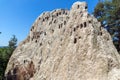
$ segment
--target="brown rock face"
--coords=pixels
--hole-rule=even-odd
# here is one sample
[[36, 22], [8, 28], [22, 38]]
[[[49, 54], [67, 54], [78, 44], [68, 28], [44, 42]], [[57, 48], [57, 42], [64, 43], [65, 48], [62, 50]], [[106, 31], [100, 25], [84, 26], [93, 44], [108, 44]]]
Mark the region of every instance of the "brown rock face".
[[117, 51], [113, 45], [112, 40], [109, 34], [106, 30], [102, 28], [100, 22], [97, 21], [97, 19], [90, 15], [87, 11], [87, 6], [85, 2], [75, 2], [72, 7], [71, 10], [58, 9], [51, 12], [47, 12], [40, 15], [37, 19], [33, 25], [27, 38], [17, 47], [9, 61], [6, 71], [6, 76], [7, 80], [120, 80], [120, 56]]

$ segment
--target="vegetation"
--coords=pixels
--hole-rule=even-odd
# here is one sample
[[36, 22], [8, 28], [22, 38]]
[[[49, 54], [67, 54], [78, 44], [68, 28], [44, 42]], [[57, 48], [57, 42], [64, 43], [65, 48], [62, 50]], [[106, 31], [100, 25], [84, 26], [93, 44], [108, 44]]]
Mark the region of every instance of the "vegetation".
[[14, 34], [13, 37], [10, 39], [9, 44], [7, 47], [1, 47], [0, 50], [0, 80], [2, 80], [4, 76], [5, 68], [6, 70], [7, 64], [8, 63], [10, 56], [11, 58], [11, 55], [15, 49], [16, 47], [17, 41], [17, 39]]
[[8, 46], [13, 49], [15, 49], [17, 43], [17, 39], [14, 34], [13, 37], [10, 39], [9, 44]]
[[120, 52], [120, 14], [119, 16], [120, 12], [120, 4], [119, 0], [101, 0], [103, 1], [100, 0], [99, 1], [95, 8], [93, 13], [95, 17], [99, 20], [104, 28], [106, 28], [111, 35], [113, 39], [113, 42], [118, 51]]

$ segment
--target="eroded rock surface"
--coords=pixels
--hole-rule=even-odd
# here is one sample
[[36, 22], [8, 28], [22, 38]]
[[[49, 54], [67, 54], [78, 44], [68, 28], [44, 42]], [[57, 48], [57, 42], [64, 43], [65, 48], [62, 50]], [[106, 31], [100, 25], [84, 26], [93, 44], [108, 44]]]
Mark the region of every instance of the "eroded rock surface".
[[75, 2], [72, 6], [70, 10], [61, 9], [57, 9], [53, 11], [44, 13], [39, 16], [31, 28], [30, 32], [27, 38], [22, 42], [19, 45], [14, 52], [8, 64], [6, 71], [6, 76], [7, 80], [120, 80], [120, 56], [114, 46], [112, 42], [112, 40], [109, 34], [106, 30], [102, 28], [100, 22], [98, 22], [96, 18], [88, 13], [87, 10], [87, 4], [84, 2]]

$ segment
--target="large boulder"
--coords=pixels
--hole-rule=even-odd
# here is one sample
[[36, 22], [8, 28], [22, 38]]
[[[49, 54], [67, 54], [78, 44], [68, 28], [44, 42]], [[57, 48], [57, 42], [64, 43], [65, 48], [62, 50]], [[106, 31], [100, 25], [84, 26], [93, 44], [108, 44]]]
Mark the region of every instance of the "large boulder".
[[70, 10], [61, 9], [57, 9], [53, 11], [44, 13], [39, 16], [34, 23], [27, 38], [22, 42], [21, 42], [12, 55], [7, 66], [6, 73], [5, 72], [6, 78], [8, 80], [120, 80], [120, 56], [114, 46], [110, 35], [101, 25], [95, 17], [87, 13], [87, 4], [84, 2], [75, 2], [72, 6]]

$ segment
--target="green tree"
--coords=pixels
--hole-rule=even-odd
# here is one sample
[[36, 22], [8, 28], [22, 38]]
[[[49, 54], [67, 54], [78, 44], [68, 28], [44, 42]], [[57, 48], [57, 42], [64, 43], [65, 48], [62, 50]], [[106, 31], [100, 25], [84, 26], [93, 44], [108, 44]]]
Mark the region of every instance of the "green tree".
[[9, 46], [11, 48], [15, 49], [16, 48], [17, 40], [16, 36], [14, 34], [13, 37], [10, 39], [8, 47]]
[[0, 49], [0, 80], [2, 80], [2, 79], [4, 75], [5, 70], [10, 57], [10, 55], [7, 55], [11, 53], [8, 47], [3, 47], [1, 48]]
[[99, 1], [95, 8], [93, 13], [96, 18], [101, 22], [102, 26], [106, 28], [111, 35], [113, 39], [113, 42], [118, 51], [120, 51], [120, 14], [119, 16], [120, 12], [120, 4], [119, 0], [101, 0], [103, 1], [100, 0]]
[[10, 39], [9, 43], [9, 46], [8, 47], [4, 47], [0, 48], [0, 80], [2, 80], [4, 77], [4, 73], [7, 66], [7, 64], [9, 60], [9, 59], [11, 56], [16, 47], [17, 42], [17, 38], [13, 35], [14, 36]]

